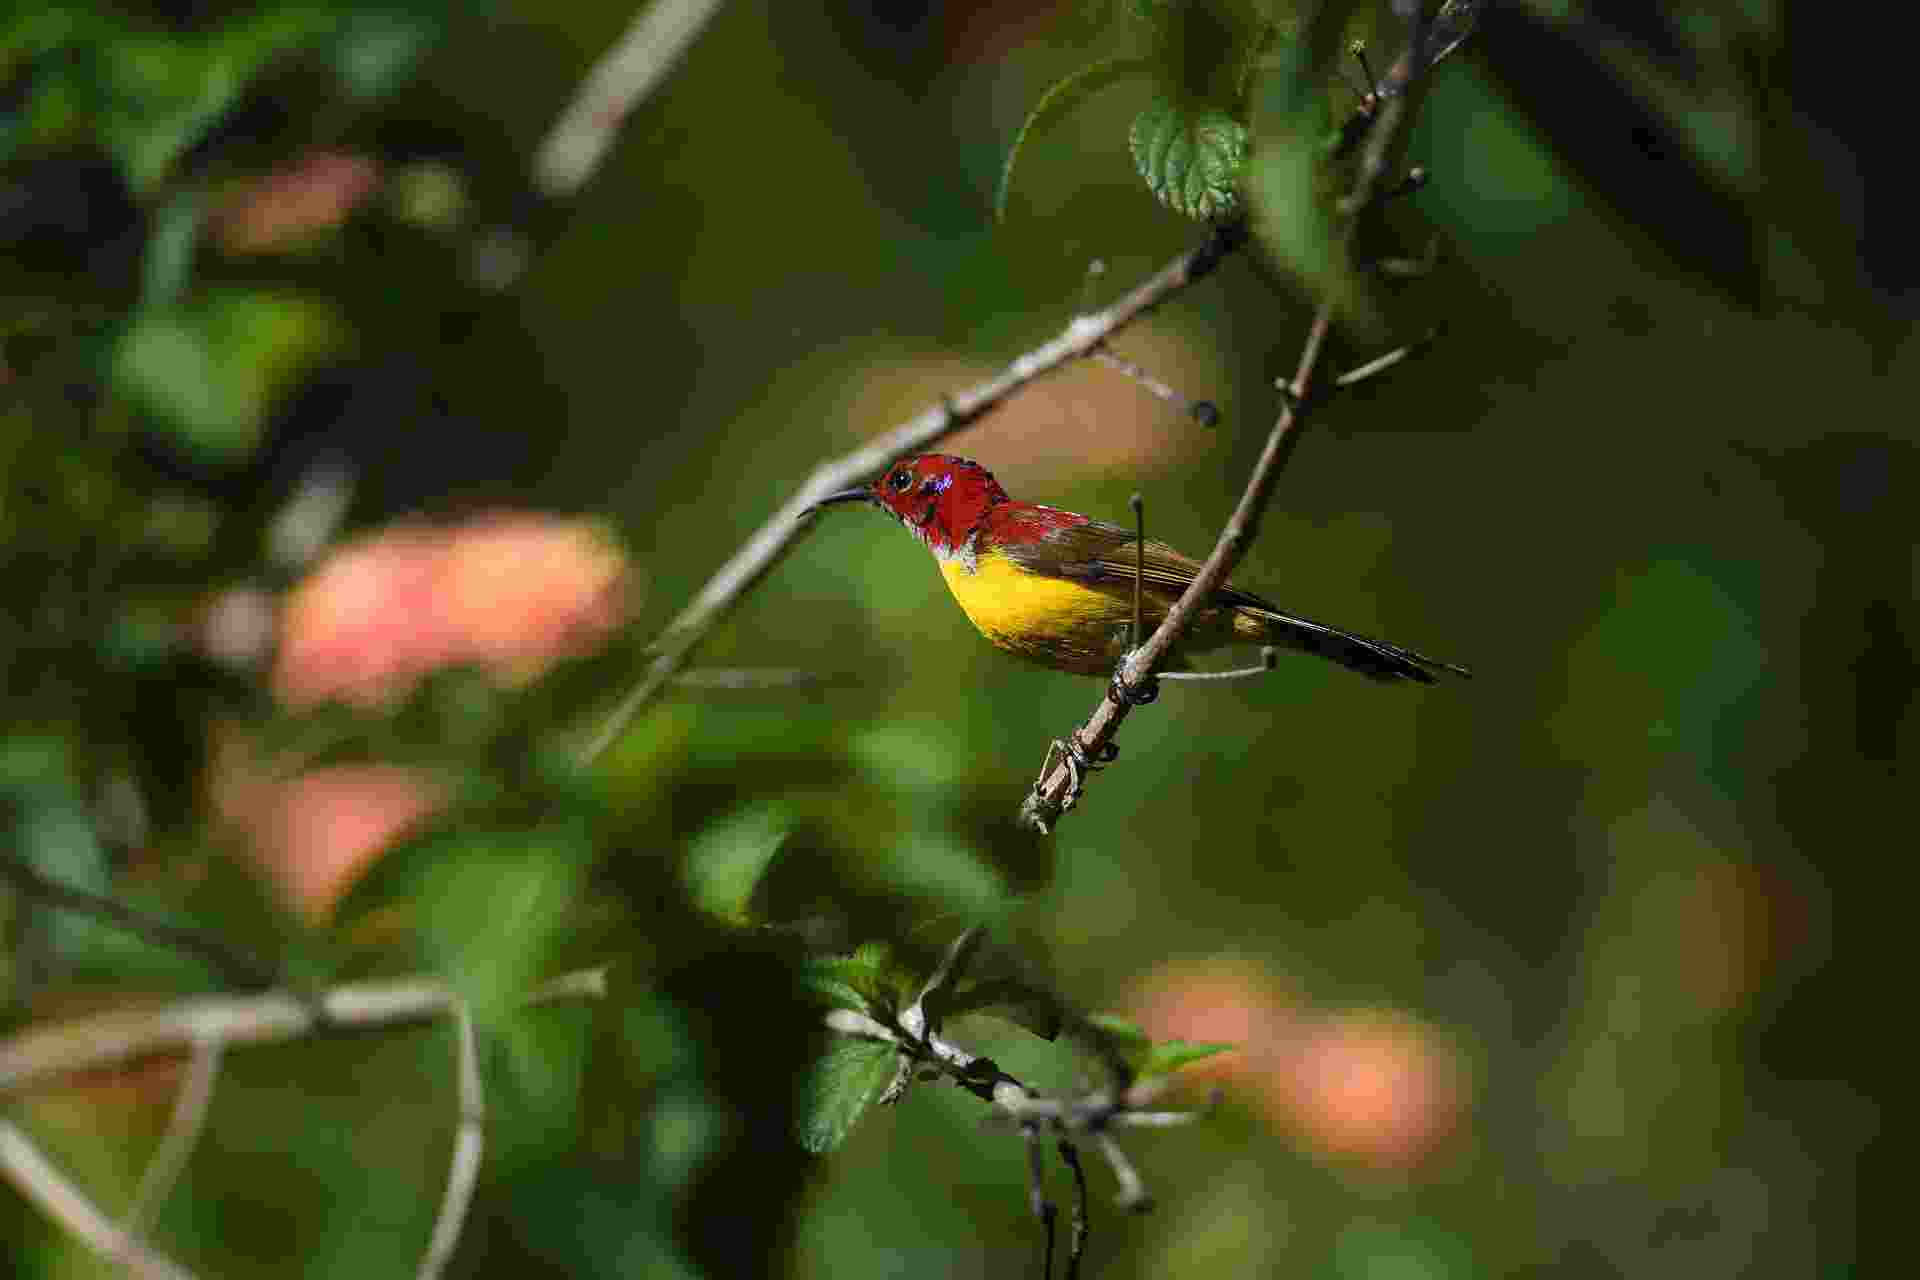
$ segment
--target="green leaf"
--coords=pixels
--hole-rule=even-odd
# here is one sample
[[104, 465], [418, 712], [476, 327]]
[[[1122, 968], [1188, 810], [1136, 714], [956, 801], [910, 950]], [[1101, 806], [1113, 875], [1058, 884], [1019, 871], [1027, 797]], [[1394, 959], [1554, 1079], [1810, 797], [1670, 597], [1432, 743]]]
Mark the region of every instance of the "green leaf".
[[970, 845], [947, 832], [922, 831], [872, 859], [870, 871], [886, 888], [909, 895], [931, 899], [942, 907], [973, 919], [993, 917], [1006, 909], [1012, 896], [1002, 876]]
[[1097, 91], [1129, 75], [1147, 73], [1152, 63], [1144, 58], [1116, 56], [1098, 61], [1074, 71], [1053, 84], [1042, 96], [1024, 121], [1009, 150], [995, 197], [994, 214], [996, 222], [1004, 221], [1007, 199], [1016, 162], [1028, 137], [1038, 128], [1078, 106]]
[[1166, 1075], [1192, 1063], [1238, 1047], [1230, 1043], [1175, 1040], [1155, 1041], [1137, 1024], [1114, 1015], [1097, 1013], [1086, 1016], [1085, 1025], [1104, 1043], [1103, 1047], [1115, 1053], [1139, 1075]]
[[762, 804], [741, 809], [709, 825], [695, 837], [682, 867], [682, 878], [695, 905], [708, 914], [726, 921], [745, 922], [748, 900], [792, 831], [793, 815], [778, 804]]
[[279, 394], [307, 369], [345, 346], [348, 333], [334, 306], [304, 295], [228, 290], [192, 304], [141, 309], [113, 347], [108, 367], [115, 388], [201, 457], [217, 461], [242, 457], [257, 445], [264, 422]]
[[1169, 1040], [1154, 1043], [1145, 1059], [1137, 1068], [1141, 1075], [1167, 1075], [1195, 1062], [1235, 1049], [1236, 1045], [1225, 1042], [1195, 1042], [1180, 1040]]
[[399, 10], [378, 9], [356, 13], [345, 19], [333, 46], [331, 60], [349, 95], [365, 101], [384, 97], [406, 84], [420, 58], [440, 36], [442, 24], [439, 16]]
[[1245, 125], [1218, 108], [1186, 105], [1161, 95], [1137, 115], [1129, 132], [1129, 143], [1137, 171], [1160, 201], [1177, 212], [1194, 219], [1219, 219], [1234, 213], [1241, 203], [1241, 184], [1247, 161], [1249, 136]]
[[592, 851], [583, 832], [561, 827], [544, 829], [462, 832], [429, 838], [440, 850], [417, 899], [422, 908], [421, 933], [433, 964], [474, 1003], [476, 1017], [484, 1023], [518, 1007], [552, 962], [552, 954], [567, 929], [582, 867]]
[[1064, 1016], [1059, 1000], [1050, 992], [1017, 979], [1005, 978], [971, 984], [947, 1000], [946, 1015], [952, 1017], [967, 1014], [980, 1014], [1010, 1021], [1042, 1039], [1051, 1041], [1057, 1038], [1064, 1025]]
[[836, 1038], [812, 1067], [802, 1085], [799, 1119], [801, 1143], [811, 1152], [824, 1155], [838, 1148], [862, 1115], [894, 1077], [898, 1052], [891, 1043], [854, 1037]]
[[1325, 91], [1314, 86], [1310, 49], [1298, 42], [1280, 46], [1278, 67], [1263, 79], [1253, 101], [1252, 118], [1257, 145], [1245, 184], [1254, 239], [1264, 259], [1316, 300], [1331, 300], [1347, 320], [1367, 318], [1366, 296], [1348, 262], [1335, 219], [1336, 176], [1328, 161], [1326, 141], [1334, 132]]
[[888, 1021], [911, 998], [909, 994], [917, 985], [916, 979], [895, 964], [889, 947], [880, 941], [863, 944], [850, 954], [816, 957], [808, 960], [801, 973], [800, 984], [837, 1008], [846, 1008]]

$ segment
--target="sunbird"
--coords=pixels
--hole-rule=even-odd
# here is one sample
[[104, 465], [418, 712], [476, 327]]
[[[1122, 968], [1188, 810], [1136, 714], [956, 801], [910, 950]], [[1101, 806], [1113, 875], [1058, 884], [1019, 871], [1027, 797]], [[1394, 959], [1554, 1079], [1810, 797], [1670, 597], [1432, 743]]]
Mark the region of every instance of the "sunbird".
[[[1199, 571], [1201, 565], [1161, 542], [1141, 539], [1124, 527], [1053, 507], [1015, 501], [979, 463], [950, 454], [923, 454], [899, 460], [869, 486], [833, 493], [811, 508], [852, 501], [868, 501], [888, 511], [933, 553], [952, 595], [978, 631], [999, 648], [1061, 671], [1106, 676], [1129, 650], [1136, 575], [1141, 583], [1140, 620], [1147, 633], [1157, 627]], [[1463, 667], [1282, 611], [1258, 595], [1228, 585], [1220, 588], [1183, 637], [1176, 658], [1237, 642], [1288, 648], [1320, 656], [1376, 680], [1435, 684], [1439, 673], [1471, 674]]]

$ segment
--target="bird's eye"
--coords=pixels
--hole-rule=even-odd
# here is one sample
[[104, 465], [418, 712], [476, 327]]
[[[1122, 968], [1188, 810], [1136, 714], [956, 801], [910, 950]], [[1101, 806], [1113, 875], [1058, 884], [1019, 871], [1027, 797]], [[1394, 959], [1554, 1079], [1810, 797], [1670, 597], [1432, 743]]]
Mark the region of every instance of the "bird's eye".
[[895, 471], [889, 478], [888, 484], [896, 492], [904, 492], [912, 486], [912, 473], [906, 470]]

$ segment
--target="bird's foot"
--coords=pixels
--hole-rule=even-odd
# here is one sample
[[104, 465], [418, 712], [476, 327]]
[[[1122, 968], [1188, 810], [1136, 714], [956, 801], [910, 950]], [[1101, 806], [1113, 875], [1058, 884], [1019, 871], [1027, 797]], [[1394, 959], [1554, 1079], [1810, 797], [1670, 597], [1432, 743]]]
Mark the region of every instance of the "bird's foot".
[[1130, 707], [1150, 704], [1159, 698], [1159, 677], [1150, 675], [1136, 687], [1130, 689], [1122, 678], [1123, 665], [1115, 671], [1107, 690], [1107, 696], [1110, 701]]
[[1063, 739], [1054, 739], [1033, 786], [1034, 796], [1040, 796], [1057, 760], [1064, 762], [1068, 771], [1068, 786], [1060, 802], [1060, 812], [1064, 813], [1075, 805], [1084, 788], [1086, 774], [1100, 770], [1117, 758], [1119, 752], [1117, 744], [1108, 742], [1090, 757], [1076, 731]]

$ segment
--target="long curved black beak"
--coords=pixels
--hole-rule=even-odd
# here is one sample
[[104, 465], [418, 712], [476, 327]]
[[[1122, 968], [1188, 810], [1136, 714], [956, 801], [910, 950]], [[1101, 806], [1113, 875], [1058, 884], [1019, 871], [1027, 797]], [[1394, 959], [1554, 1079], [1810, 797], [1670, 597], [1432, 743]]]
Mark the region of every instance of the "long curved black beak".
[[861, 500], [874, 501], [874, 495], [871, 489], [865, 486], [833, 493], [821, 499], [800, 514], [802, 518], [811, 515], [823, 507], [831, 504]]

